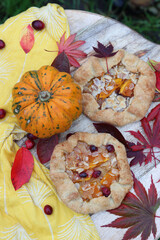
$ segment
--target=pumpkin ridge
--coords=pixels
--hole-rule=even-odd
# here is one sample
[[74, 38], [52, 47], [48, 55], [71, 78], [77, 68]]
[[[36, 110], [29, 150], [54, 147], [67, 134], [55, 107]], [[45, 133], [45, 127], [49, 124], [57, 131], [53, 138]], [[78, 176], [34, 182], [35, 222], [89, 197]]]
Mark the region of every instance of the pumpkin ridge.
[[[37, 117], [41, 111], [42, 112], [44, 113], [44, 111], [42, 111], [41, 107], [44, 107], [46, 112], [46, 107], [48, 112], [46, 113], [45, 111], [45, 117], [48, 118], [48, 114], [50, 118], [49, 121], [52, 122], [53, 125], [53, 120], [52, 119], [48, 108], [47, 103], [42, 102], [42, 104], [41, 102], [36, 113], [34, 111], [34, 115], [33, 113], [32, 118], [33, 118], [35, 114], [36, 116]], [[39, 123], [38, 124], [38, 119], [35, 119], [36, 123], [37, 126], [41, 126], [39, 127], [42, 128], [44, 128], [42, 127], [44, 124], [43, 123], [39, 125], [38, 125]], [[44, 126], [44, 127], [48, 127], [49, 126]]]
[[[34, 113], [33, 111], [32, 113], [27, 120], [26, 118], [23, 112], [24, 112], [24, 109], [29, 107], [30, 109], [34, 107], [32, 106], [34, 106], [38, 103], [32, 103], [32, 105], [29, 105], [19, 111], [20, 118], [19, 118], [22, 122], [22, 119], [24, 123], [25, 121], [25, 125], [27, 129], [29, 123], [27, 123], [28, 120], [32, 118], [32, 116]], [[26, 111], [29, 112], [29, 111], [30, 110]], [[23, 116], [21, 116], [22, 113]]]
[[57, 69], [52, 66], [46, 65], [44, 66], [43, 66], [39, 69], [37, 75], [38, 73], [38, 78], [41, 84], [41, 89], [46, 90], [50, 89], [50, 87], [54, 80], [56, 76], [59, 72]]
[[[55, 88], [61, 88], [62, 87], [61, 84], [66, 80], [63, 80], [63, 82], [58, 80], [62, 80], [62, 78], [60, 78], [56, 81], [55, 82], [53, 86], [52, 85], [53, 82], [52, 82], [50, 87], [50, 91], [53, 91], [54, 88], [57, 87]], [[59, 83], [59, 86], [58, 87], [55, 85], [58, 85]]]
[[[29, 72], [30, 76], [34, 79], [35, 83], [39, 90], [42, 90], [42, 87], [40, 82], [39, 79], [37, 72], [35, 72], [36, 76], [36, 78], [33, 76], [31, 72]], [[38, 85], [38, 83], [39, 83], [39, 84]]]
[[[72, 98], [71, 96], [69, 100], [66, 96], [64, 97], [63, 95], [63, 99], [61, 99], [62, 95], [56, 95], [55, 97], [60, 101], [61, 101], [66, 104], [68, 104], [68, 100], [69, 102], [69, 103], [73, 104], [77, 103], [78, 107], [80, 103], [79, 104], [79, 99], [77, 98], [76, 100], [74, 96]], [[53, 98], [51, 98], [51, 101], [55, 99]]]
[[[73, 90], [73, 86], [76, 92], [76, 95], [78, 95], [77, 90], [80, 90], [80, 94], [81, 92], [81, 90], [79, 89], [77, 89], [76, 84], [77, 86], [77, 84], [73, 82], [72, 84], [72, 88], [69, 81], [68, 83], [67, 81], [63, 87], [61, 86], [60, 86], [56, 89], [55, 90], [55, 92], [54, 89], [51, 90], [54, 91], [53, 93], [52, 91], [52, 97], [53, 95], [58, 96], [58, 95], [63, 97], [64, 95], [64, 93], [61, 93], [61, 96], [58, 92], [58, 94], [56, 93], [57, 91], [61, 91], [61, 90], [65, 91], [65, 97], [67, 94], [68, 96], [72, 94], [73, 96], [75, 94]], [[66, 92], [65, 90], [68, 90], [68, 89], [71, 90]]]
[[68, 113], [65, 108], [63, 108], [60, 106], [61, 105], [56, 102], [52, 100], [54, 99], [51, 100], [54, 102], [55, 106], [56, 105], [62, 109], [63, 109], [63, 110], [65, 113], [67, 117], [67, 119], [71, 120], [69, 119], [71, 119], [71, 114], [70, 116], [71, 112]]
[[[80, 115], [79, 112], [76, 111], [76, 112], [74, 111], [75, 109], [73, 109], [72, 107], [72, 111], [69, 109], [67, 110], [63, 108], [63, 112], [64, 110], [66, 114], [70, 116], [70, 118], [73, 118], [74, 120], [79, 116], [80, 116], [81, 112]], [[67, 99], [70, 103], [71, 104], [75, 106], [73, 107], [77, 109], [76, 110], [77, 110], [80, 111], [81, 109], [82, 108], [80, 102], [79, 104], [79, 100], [76, 99], [74, 103], [73, 103], [72, 99]], [[57, 99], [66, 105], [67, 104], [68, 104], [67, 100], [65, 103], [64, 100], [65, 99], [59, 99], [61, 98]], [[59, 105], [57, 102], [55, 103], [58, 105]], [[53, 101], [54, 103], [56, 102], [54, 101]]]
[[[21, 107], [20, 110], [18, 113], [21, 111], [24, 110], [26, 107], [30, 106], [31, 104], [35, 104], [35, 102], [33, 98], [33, 102], [28, 102], [28, 104], [25, 107], [22, 107], [21, 103], [23, 103], [24, 101], [19, 101], [14, 103], [14, 100], [13, 101], [12, 109], [13, 109], [14, 113], [16, 108], [17, 108], [17, 106], [20, 106]], [[15, 106], [16, 106], [16, 107]], [[16, 114], [17, 114], [17, 113]]]
[[[37, 89], [28, 82], [24, 82], [26, 81], [22, 82], [24, 83], [28, 86], [25, 87], [29, 87], [27, 88], [33, 91], [39, 91], [39, 89]], [[21, 87], [17, 87], [20, 89], [21, 89]], [[19, 82], [18, 84], [20, 85]]]
[[[14, 92], [12, 93], [13, 99], [15, 95], [16, 97], [19, 93], [19, 97], [22, 97], [29, 96], [33, 97], [33, 94], [35, 97], [35, 94], [38, 96], [39, 91], [34, 89], [28, 89], [24, 90], [23, 88], [19, 88], [17, 92], [16, 90], [18, 89], [14, 90], [13, 88]], [[25, 91], [30, 91], [30, 93], [24, 92]]]
[[[60, 72], [59, 75], [65, 74], [66, 75], [56, 77], [55, 82], [55, 84], [53, 80], [50, 86], [50, 90], [52, 91], [55, 86], [57, 88], [56, 84], [60, 84], [61, 85], [57, 87], [59, 88], [60, 87], [61, 88], [62, 87], [61, 84], [64, 83], [65, 85], [68, 84], [73, 84], [74, 82], [72, 77], [70, 77], [72, 76], [68, 74], [63, 72]], [[69, 78], [66, 79], [64, 78], [65, 76]], [[53, 84], [55, 85], [52, 85]]]
[[48, 114], [50, 117], [51, 122], [53, 123], [53, 120], [50, 112], [49, 107], [46, 101], [46, 107], [48, 111]]
[[[21, 83], [25, 83], [26, 84], [31, 88], [35, 89], [36, 90], [41, 90], [41, 85], [42, 84], [38, 85], [37, 84], [35, 81], [35, 80], [37, 77], [37, 72], [35, 71], [29, 71], [23, 74], [21, 79], [19, 83], [16, 83], [20, 85]], [[28, 76], [30, 80], [29, 82], [28, 80]], [[34, 72], [35, 76], [33, 74]], [[34, 84], [35, 82], [35, 86]]]

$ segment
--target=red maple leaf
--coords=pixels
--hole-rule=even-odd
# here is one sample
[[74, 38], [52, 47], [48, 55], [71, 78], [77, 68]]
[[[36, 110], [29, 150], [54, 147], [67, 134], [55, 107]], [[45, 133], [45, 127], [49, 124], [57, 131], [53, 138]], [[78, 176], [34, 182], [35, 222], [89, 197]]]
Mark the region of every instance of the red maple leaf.
[[76, 33], [71, 35], [65, 40], [65, 32], [60, 39], [60, 40], [59, 44], [57, 41], [58, 50], [58, 54], [65, 52], [65, 53], [67, 56], [71, 65], [77, 67], [81, 66], [80, 65], [76, 58], [83, 58], [87, 56], [87, 54], [80, 50], [78, 50], [76, 49], [85, 43], [86, 42], [81, 40], [77, 41], [74, 41], [76, 36]]
[[[133, 142], [128, 142], [128, 144], [129, 148], [125, 149], [127, 150], [127, 156], [128, 158], [132, 158], [131, 163], [130, 161], [130, 166], [133, 166], [137, 164], [138, 162], [140, 165], [141, 166], [143, 162], [144, 162], [146, 157], [144, 153], [143, 154], [143, 149], [138, 151], [137, 149], [137, 151], [133, 151], [131, 148], [131, 147], [136, 145], [136, 144], [132, 143]], [[137, 143], [137, 147], [138, 145], [142, 146], [141, 145], [138, 141]]]
[[[136, 138], [138, 139], [138, 140], [137, 144], [132, 144], [131, 143], [130, 148], [128, 151], [128, 157], [134, 157], [134, 158], [131, 162], [132, 166], [138, 163], [141, 165], [144, 161], [146, 165], [147, 164], [152, 161], [152, 157], [153, 158], [155, 162], [155, 167], [156, 165], [156, 160], [160, 161], [155, 155], [155, 153], [160, 153], [155, 151], [154, 147], [155, 148], [160, 148], [160, 104], [158, 104], [155, 108], [154, 107], [150, 113], [149, 113], [147, 119], [145, 116], [141, 121], [141, 125], [143, 129], [146, 136], [145, 136], [138, 130], [137, 132], [133, 131], [127, 131]], [[153, 121], [153, 125], [151, 129], [150, 122]]]
[[155, 71], [156, 79], [156, 89], [159, 93], [160, 91], [160, 62], [158, 62], [150, 59], [149, 58], [148, 63], [151, 67], [153, 71], [154, 70]]
[[159, 217], [160, 216], [156, 216], [156, 212], [160, 205], [160, 198], [157, 198], [157, 191], [155, 186], [153, 182], [152, 175], [151, 178], [151, 184], [149, 189], [148, 190], [148, 195], [144, 187], [140, 181], [138, 181], [134, 176], [134, 190], [136, 194], [136, 195], [130, 192], [127, 194], [125, 198], [120, 207], [117, 208], [109, 211], [111, 213], [120, 216], [120, 218], [118, 218], [109, 224], [101, 226], [104, 227], [125, 228], [129, 228], [128, 229], [124, 235], [122, 240], [128, 240], [136, 237], [141, 234], [141, 240], [147, 240], [151, 233], [152, 231], [154, 238], [155, 238], [157, 231], [157, 229], [155, 221], [155, 217]]

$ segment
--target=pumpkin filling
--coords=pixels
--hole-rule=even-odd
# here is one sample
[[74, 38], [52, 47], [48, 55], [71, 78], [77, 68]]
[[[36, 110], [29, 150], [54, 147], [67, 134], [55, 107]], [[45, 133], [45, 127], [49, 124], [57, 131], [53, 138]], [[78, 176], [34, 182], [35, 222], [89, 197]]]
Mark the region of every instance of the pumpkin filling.
[[135, 73], [128, 71], [122, 63], [121, 63], [109, 69], [109, 73], [102, 73], [102, 75], [91, 79], [84, 87], [84, 88], [83, 92], [92, 94], [92, 95], [95, 99], [99, 105], [99, 109], [102, 110], [109, 108], [113, 109], [115, 111], [119, 112], [125, 110], [131, 103], [134, 96], [134, 88], [139, 78], [139, 73]]
[[109, 197], [110, 193], [110, 187], [112, 183], [118, 181], [119, 176], [119, 172], [117, 164], [116, 155], [115, 151], [114, 146], [109, 144], [98, 147], [79, 141], [77, 145], [71, 153], [67, 153], [65, 157], [66, 167], [66, 171], [70, 178], [73, 182], [78, 190], [81, 196], [85, 201], [89, 201], [93, 198], [97, 198], [101, 196]]

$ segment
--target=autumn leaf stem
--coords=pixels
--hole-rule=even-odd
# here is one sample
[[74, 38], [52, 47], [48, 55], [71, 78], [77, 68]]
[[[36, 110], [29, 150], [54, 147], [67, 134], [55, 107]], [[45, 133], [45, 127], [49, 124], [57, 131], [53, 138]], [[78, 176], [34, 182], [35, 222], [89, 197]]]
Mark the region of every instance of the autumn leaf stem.
[[156, 162], [156, 158], [158, 160], [155, 156], [153, 149], [152, 147], [151, 151], [151, 155], [154, 159], [155, 164], [155, 168], [157, 166]]
[[107, 68], [107, 73], [110, 74], [108, 66], [107, 56], [106, 58], [106, 62]]
[[44, 48], [45, 51], [50, 52], [59, 52], [57, 51], [52, 51], [45, 49]]
[[[156, 160], [159, 161], [160, 161], [155, 155], [154, 153], [156, 152], [153, 152], [153, 149], [151, 154], [154, 159], [155, 163], [155, 168], [156, 166]], [[157, 153], [159, 153], [158, 151]]]

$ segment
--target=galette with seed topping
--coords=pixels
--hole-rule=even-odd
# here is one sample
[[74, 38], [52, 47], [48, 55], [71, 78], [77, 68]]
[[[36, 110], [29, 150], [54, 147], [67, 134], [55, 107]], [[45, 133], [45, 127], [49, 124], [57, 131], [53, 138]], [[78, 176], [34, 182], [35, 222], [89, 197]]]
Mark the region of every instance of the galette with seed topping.
[[116, 139], [109, 134], [103, 133], [92, 134], [90, 133], [79, 132], [71, 136], [64, 142], [58, 144], [53, 151], [50, 164], [50, 176], [56, 188], [58, 194], [64, 203], [73, 210], [79, 213], [87, 214], [95, 213], [99, 211], [113, 209], [119, 206], [124, 198], [131, 188], [133, 184], [133, 181], [124, 146]]
[[132, 122], [142, 119], [145, 115], [153, 99], [155, 91], [156, 78], [154, 73], [148, 64], [136, 56], [125, 51], [121, 49], [113, 56], [107, 58], [98, 58], [93, 56], [89, 57], [87, 61], [78, 69], [76, 71], [74, 75], [74, 79], [81, 87], [83, 91], [83, 108], [84, 114], [88, 116], [92, 120], [97, 121], [101, 121], [109, 123], [114, 125], [121, 126], [125, 125]]

